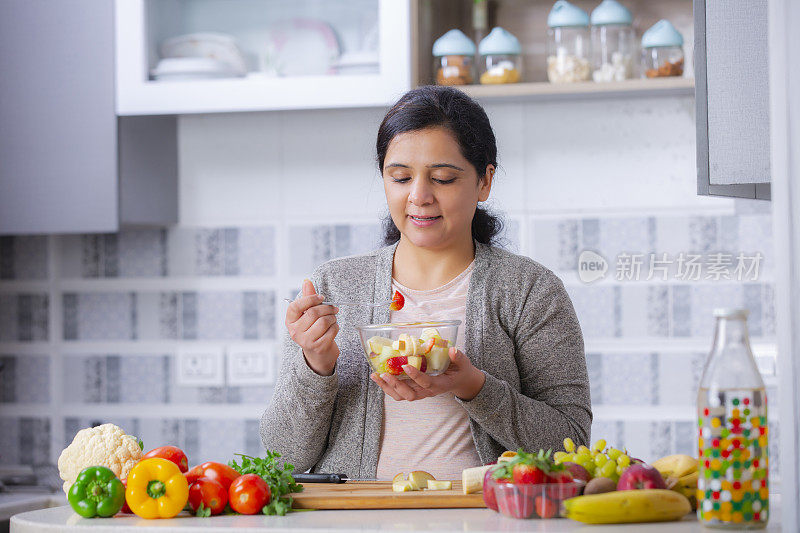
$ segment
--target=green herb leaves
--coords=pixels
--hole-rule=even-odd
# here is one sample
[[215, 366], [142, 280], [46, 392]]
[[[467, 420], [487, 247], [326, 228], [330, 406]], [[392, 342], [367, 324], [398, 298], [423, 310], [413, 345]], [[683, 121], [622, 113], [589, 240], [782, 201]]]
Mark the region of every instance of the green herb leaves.
[[279, 464], [276, 460], [281, 457], [279, 453], [266, 450], [266, 458], [258, 458], [242, 454], [234, 454], [242, 457], [239, 463], [235, 460], [229, 461], [229, 466], [241, 474], [256, 474], [263, 478], [270, 488], [271, 495], [270, 502], [261, 510], [264, 515], [284, 515], [291, 510], [292, 498], [287, 494], [303, 491], [303, 486], [296, 483], [292, 475], [293, 465], [285, 463]]

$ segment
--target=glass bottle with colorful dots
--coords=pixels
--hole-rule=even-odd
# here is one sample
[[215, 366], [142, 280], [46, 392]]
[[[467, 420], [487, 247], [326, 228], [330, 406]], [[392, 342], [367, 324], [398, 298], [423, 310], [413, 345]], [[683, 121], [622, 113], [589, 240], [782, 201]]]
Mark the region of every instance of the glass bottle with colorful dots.
[[747, 326], [747, 310], [735, 309], [716, 309], [714, 313], [716, 325], [713, 347], [705, 366], [698, 390], [699, 475], [697, 491], [698, 519], [704, 526], [723, 529], [760, 529], [765, 527], [769, 518], [767, 397], [765, 387], [750, 347]]

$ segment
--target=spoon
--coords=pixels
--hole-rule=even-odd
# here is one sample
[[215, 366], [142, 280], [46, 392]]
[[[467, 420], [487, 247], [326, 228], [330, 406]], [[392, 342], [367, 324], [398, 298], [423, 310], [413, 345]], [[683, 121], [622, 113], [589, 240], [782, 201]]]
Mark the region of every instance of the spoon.
[[[343, 302], [323, 301], [321, 305], [347, 306], [383, 307], [389, 305], [393, 311], [399, 311], [404, 306], [404, 297], [399, 291], [395, 291], [392, 300], [375, 303], [369, 302]], [[291, 303], [294, 301], [288, 298], [283, 298], [285, 302]]]

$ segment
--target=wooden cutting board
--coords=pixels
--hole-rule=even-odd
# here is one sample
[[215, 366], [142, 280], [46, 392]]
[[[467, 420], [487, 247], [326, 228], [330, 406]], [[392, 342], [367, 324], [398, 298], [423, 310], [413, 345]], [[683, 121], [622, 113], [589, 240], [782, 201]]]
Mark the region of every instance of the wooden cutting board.
[[453, 481], [453, 490], [441, 491], [432, 491], [392, 492], [392, 481], [350, 481], [342, 484], [320, 483], [304, 483], [304, 492], [292, 494], [293, 508], [302, 509], [400, 509], [423, 508], [485, 508], [481, 493], [464, 495], [460, 481]]

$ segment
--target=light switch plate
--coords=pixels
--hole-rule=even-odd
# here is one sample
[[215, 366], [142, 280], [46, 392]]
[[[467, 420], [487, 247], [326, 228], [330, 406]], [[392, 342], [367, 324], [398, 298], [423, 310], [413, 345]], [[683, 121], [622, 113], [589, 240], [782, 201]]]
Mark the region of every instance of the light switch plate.
[[227, 383], [232, 386], [245, 385], [270, 385], [274, 383], [275, 377], [275, 360], [274, 347], [270, 344], [252, 344], [248, 345], [230, 345], [227, 350]]
[[177, 355], [177, 368], [176, 381], [179, 386], [225, 386], [224, 352], [222, 347], [203, 347], [201, 348], [187, 348], [179, 349]]

